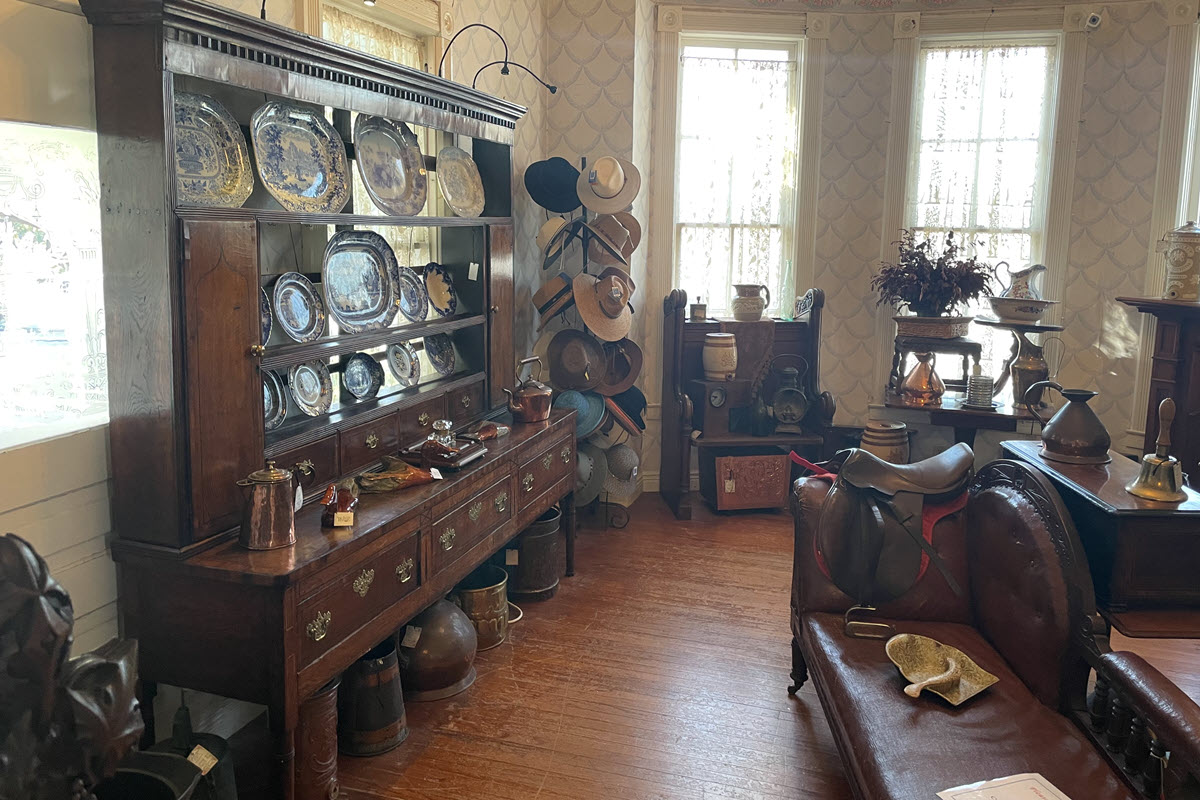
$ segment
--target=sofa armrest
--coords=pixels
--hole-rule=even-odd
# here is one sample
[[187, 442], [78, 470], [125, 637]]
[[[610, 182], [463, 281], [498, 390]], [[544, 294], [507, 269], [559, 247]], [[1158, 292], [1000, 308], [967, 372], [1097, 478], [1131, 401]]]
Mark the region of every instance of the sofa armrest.
[[1193, 775], [1200, 774], [1200, 707], [1176, 685], [1138, 655], [1130, 652], [1116, 651], [1100, 655], [1098, 673], [1106, 679], [1111, 690], [1116, 692], [1133, 712], [1141, 717], [1171, 753], [1172, 763], [1181, 758]]

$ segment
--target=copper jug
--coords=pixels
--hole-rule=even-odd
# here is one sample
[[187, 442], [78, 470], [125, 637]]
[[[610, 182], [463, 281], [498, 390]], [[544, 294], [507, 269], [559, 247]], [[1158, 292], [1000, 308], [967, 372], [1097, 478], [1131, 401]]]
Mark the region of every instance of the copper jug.
[[515, 392], [504, 387], [503, 392], [509, 395], [508, 408], [517, 422], [541, 422], [547, 420], [550, 414], [552, 389], [533, 377], [531, 368], [530, 377], [522, 383], [521, 376], [522, 368], [528, 364], [538, 363], [540, 377], [541, 359], [537, 355], [521, 360], [516, 376], [517, 388]]
[[[1065, 389], [1055, 381], [1038, 381], [1027, 388], [1023, 399], [1030, 411], [1043, 426], [1041, 456], [1052, 461], [1073, 464], [1104, 464], [1112, 461], [1109, 452], [1111, 438], [1105, 427], [1087, 402], [1099, 392], [1081, 389]], [[1047, 421], [1038, 413], [1037, 404], [1033, 399], [1036, 389], [1043, 386], [1057, 390], [1069, 401]]]
[[237, 482], [245, 489], [245, 499], [239, 541], [242, 546], [254, 550], [267, 550], [289, 546], [295, 543], [294, 516], [295, 496], [292, 471], [276, 468], [274, 461], [267, 461], [265, 468], [252, 473], [246, 478]]

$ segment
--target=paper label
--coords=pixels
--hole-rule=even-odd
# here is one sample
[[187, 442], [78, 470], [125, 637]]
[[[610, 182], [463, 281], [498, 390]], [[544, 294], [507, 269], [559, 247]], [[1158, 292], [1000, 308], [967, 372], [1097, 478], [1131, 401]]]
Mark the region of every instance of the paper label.
[[442, 480], [443, 476], [437, 468], [431, 468], [430, 472], [434, 480]]
[[210, 770], [218, 763], [218, 759], [209, 751], [202, 746], [196, 745], [187, 758], [188, 761], [196, 766], [200, 770], [202, 775], [207, 775]]
[[476, 281], [478, 278], [479, 269], [480, 265], [475, 262], [470, 262], [469, 266], [468, 275], [468, 280], [472, 281]]
[[735, 485], [735, 481], [732, 479], [726, 479], [724, 482], [724, 492], [727, 494], [732, 494], [736, 492]]
[[334, 512], [334, 527], [352, 527], [354, 523], [354, 512]]
[[519, 550], [513, 549], [506, 549], [505, 554], [505, 566], [516, 566], [519, 562]]
[[294, 509], [295, 512], [299, 512], [302, 508], [304, 499], [303, 491], [301, 486], [297, 485], [295, 494]]
[[419, 640], [422, 631], [421, 627], [409, 625], [406, 629], [401, 642], [402, 647], [410, 648], [415, 647]]
[[1071, 800], [1038, 773], [1024, 773], [993, 780], [989, 780], [945, 790], [937, 793], [937, 797], [943, 800]]

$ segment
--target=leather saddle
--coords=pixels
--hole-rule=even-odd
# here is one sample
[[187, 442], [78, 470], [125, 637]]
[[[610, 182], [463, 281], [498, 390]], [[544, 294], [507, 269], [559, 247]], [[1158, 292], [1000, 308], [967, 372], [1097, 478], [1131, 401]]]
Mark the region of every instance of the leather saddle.
[[817, 528], [817, 545], [834, 584], [863, 607], [872, 607], [897, 598], [910, 589], [919, 579], [923, 554], [943, 574], [951, 588], [960, 595], [961, 588], [923, 533], [923, 510], [926, 503], [942, 504], [960, 497], [973, 475], [974, 454], [969, 446], [960, 442], [937, 456], [909, 465], [893, 465], [860, 448], [840, 452], [841, 466], [820, 511]]

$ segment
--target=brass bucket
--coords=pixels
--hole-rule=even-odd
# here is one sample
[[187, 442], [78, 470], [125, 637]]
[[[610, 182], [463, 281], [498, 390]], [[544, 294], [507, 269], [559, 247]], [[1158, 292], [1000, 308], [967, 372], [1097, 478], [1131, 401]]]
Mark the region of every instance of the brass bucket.
[[[474, 571], [457, 587], [453, 598], [470, 619], [478, 638], [478, 652], [493, 648], [504, 642], [507, 637], [509, 625], [522, 619], [523, 612], [507, 600], [508, 574], [503, 568], [486, 563]], [[510, 619], [510, 607], [516, 610], [517, 617]]]

